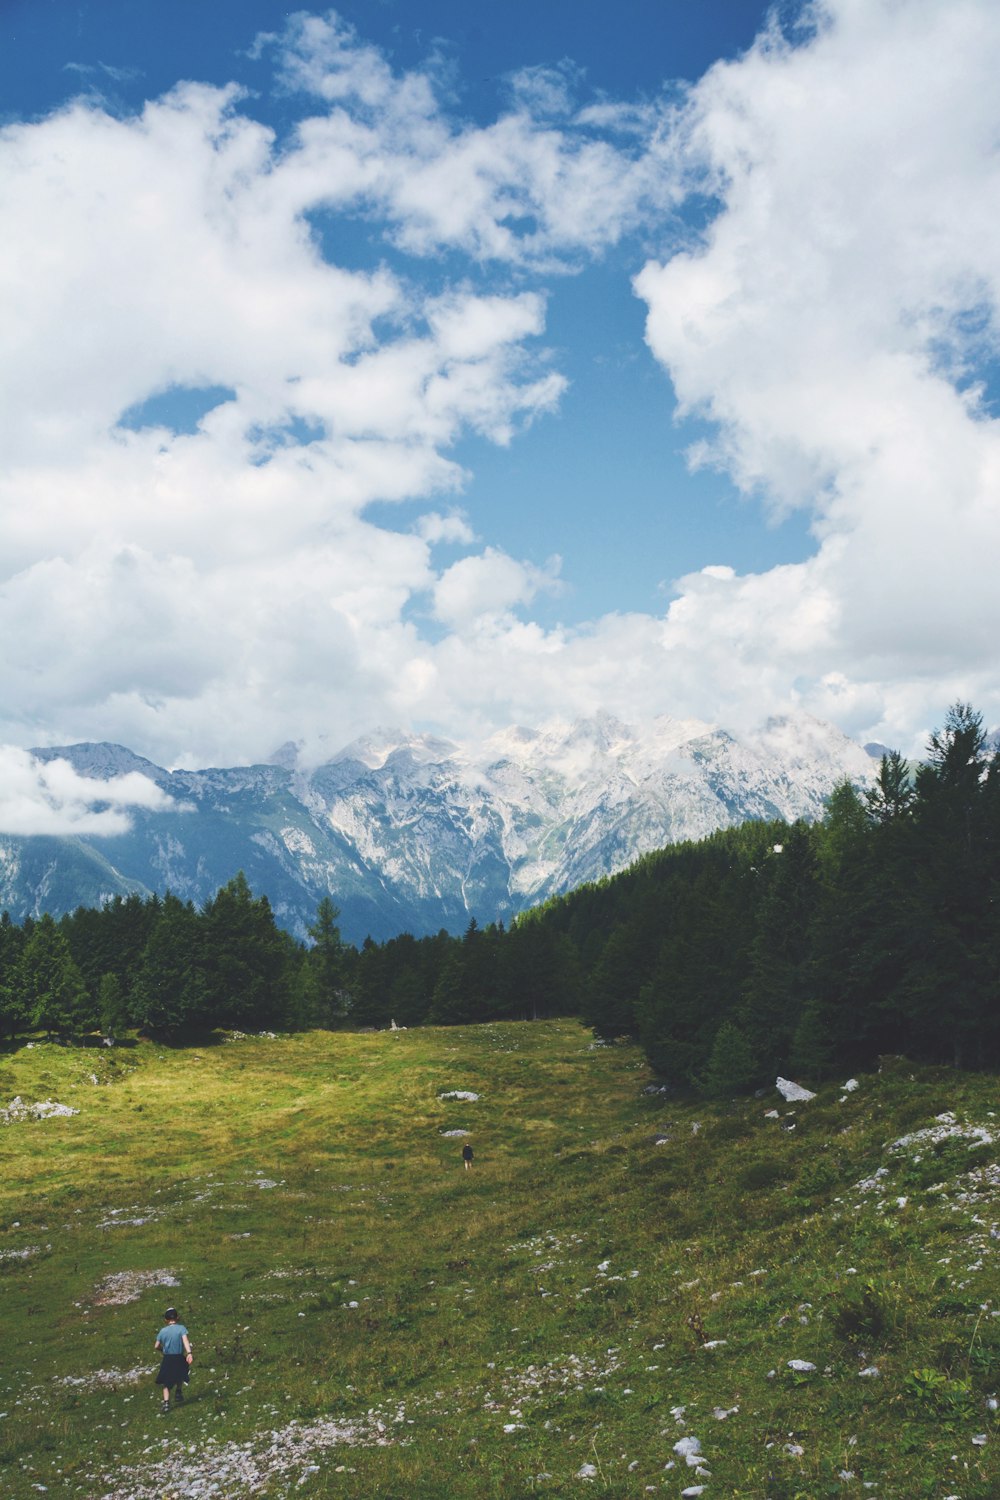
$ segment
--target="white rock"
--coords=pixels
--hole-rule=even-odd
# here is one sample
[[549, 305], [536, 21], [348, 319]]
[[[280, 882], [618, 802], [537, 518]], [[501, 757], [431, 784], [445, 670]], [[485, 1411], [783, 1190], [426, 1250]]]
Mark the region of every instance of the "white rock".
[[817, 1367], [814, 1363], [808, 1361], [797, 1359], [792, 1359], [786, 1362], [789, 1368], [798, 1373], [810, 1373], [815, 1371]]
[[441, 1100], [456, 1100], [470, 1102], [477, 1102], [481, 1099], [479, 1094], [471, 1091], [451, 1090], [439, 1094], [438, 1098]]
[[776, 1087], [786, 1102], [806, 1102], [815, 1098], [815, 1094], [792, 1081], [779, 1076], [776, 1080]]
[[588, 1463], [584, 1463], [576, 1473], [575, 1477], [579, 1479], [592, 1479], [597, 1477], [598, 1471], [595, 1465]]
[[701, 1445], [700, 1440], [693, 1436], [688, 1436], [679, 1440], [673, 1446], [673, 1451], [680, 1457], [684, 1458], [689, 1467], [696, 1467], [701, 1460]]
[[854, 1078], [850, 1078], [842, 1087], [843, 1093], [850, 1093], [855, 1091], [860, 1087], [858, 1080]]

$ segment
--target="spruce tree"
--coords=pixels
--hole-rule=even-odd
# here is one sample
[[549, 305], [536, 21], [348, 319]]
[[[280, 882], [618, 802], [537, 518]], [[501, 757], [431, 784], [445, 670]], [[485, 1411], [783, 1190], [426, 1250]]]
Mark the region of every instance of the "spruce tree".
[[715, 1036], [704, 1075], [703, 1091], [708, 1098], [721, 1099], [748, 1092], [752, 1087], [757, 1074], [757, 1066], [747, 1038], [741, 1029], [732, 1021], [726, 1020], [720, 1026]]
[[19, 986], [22, 1000], [32, 1026], [52, 1034], [66, 1035], [87, 1028], [91, 1020], [87, 993], [79, 969], [73, 960], [66, 940], [50, 914], [45, 913], [37, 922], [25, 947], [19, 965]]

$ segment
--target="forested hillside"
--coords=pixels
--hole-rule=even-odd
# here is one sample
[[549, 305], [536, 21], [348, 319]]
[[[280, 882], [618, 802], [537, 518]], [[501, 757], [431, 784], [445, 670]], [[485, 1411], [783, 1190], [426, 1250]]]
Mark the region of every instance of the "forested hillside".
[[7, 1033], [33, 1029], [66, 1036], [102, 1031], [111, 1037], [135, 1026], [164, 1036], [227, 1028], [367, 1027], [580, 1014], [603, 1038], [638, 1037], [658, 1075], [673, 1085], [725, 1096], [790, 1070], [817, 1079], [892, 1052], [974, 1068], [1000, 1062], [1000, 936], [996, 901], [1000, 880], [1000, 759], [989, 752], [981, 717], [961, 703], [953, 708], [914, 775], [895, 752], [883, 758], [876, 786], [862, 795], [846, 783], [835, 791], [822, 824], [754, 822], [648, 856], [619, 876], [591, 884], [523, 915], [511, 927], [470, 925], [462, 938], [401, 936], [357, 949], [342, 942], [333, 903], [322, 901], [305, 946], [278, 928], [266, 896], [255, 896], [240, 874], [199, 909], [176, 898], [117, 897], [100, 909], [0, 926], [0, 1019]]

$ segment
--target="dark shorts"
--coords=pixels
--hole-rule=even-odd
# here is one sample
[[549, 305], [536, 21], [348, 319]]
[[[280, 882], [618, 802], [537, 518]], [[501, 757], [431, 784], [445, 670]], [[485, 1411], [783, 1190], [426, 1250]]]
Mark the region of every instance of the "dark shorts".
[[189, 1383], [190, 1375], [186, 1355], [182, 1354], [165, 1354], [163, 1358], [156, 1377], [157, 1386], [172, 1388], [183, 1383]]

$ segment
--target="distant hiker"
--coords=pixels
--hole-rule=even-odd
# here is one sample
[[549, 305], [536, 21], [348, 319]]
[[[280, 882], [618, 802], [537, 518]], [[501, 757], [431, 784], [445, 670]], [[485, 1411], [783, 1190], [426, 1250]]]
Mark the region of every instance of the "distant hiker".
[[187, 1328], [179, 1322], [176, 1308], [168, 1307], [164, 1313], [165, 1324], [159, 1332], [153, 1347], [162, 1352], [162, 1360], [155, 1382], [162, 1388], [163, 1396], [161, 1411], [166, 1414], [170, 1408], [170, 1390], [176, 1388], [176, 1404], [184, 1402], [183, 1385], [189, 1382], [193, 1354]]
[[465, 1170], [470, 1171], [474, 1155], [472, 1146], [467, 1142], [463, 1145], [462, 1152], [462, 1156], [464, 1163]]

